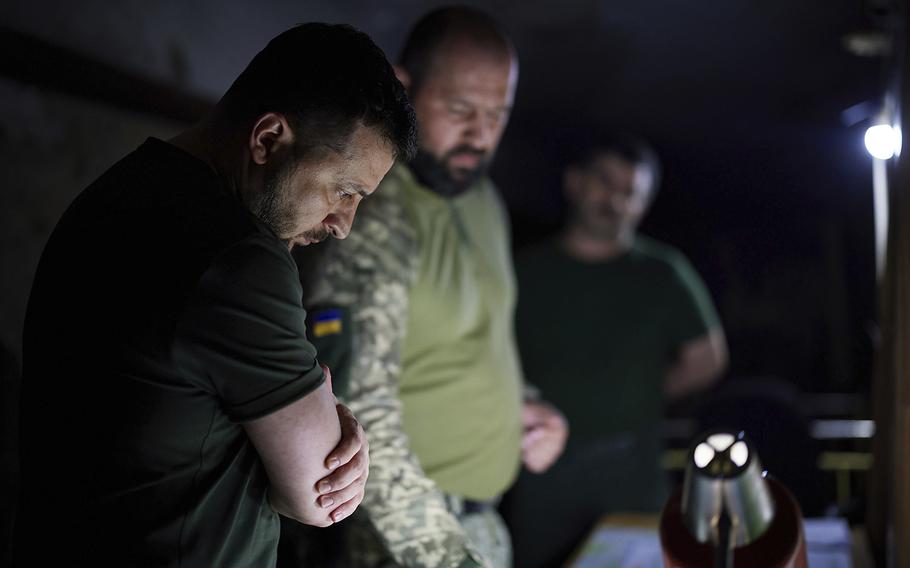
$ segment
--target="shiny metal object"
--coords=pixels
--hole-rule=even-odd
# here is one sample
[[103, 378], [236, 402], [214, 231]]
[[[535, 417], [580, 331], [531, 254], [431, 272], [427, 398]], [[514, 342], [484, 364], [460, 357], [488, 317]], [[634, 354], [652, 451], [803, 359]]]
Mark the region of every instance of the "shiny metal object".
[[[727, 545], [731, 549], [749, 544], [765, 533], [774, 518], [775, 508], [757, 453], [742, 433], [715, 431], [700, 436], [690, 450], [684, 478], [682, 498], [682, 510], [683, 522], [697, 541], [715, 546]], [[721, 542], [726, 540], [726, 522], [729, 518], [729, 544]]]

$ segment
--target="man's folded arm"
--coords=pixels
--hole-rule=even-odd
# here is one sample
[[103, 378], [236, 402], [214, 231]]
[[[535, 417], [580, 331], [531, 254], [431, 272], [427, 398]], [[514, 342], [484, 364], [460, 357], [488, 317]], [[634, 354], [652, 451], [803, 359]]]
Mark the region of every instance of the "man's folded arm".
[[321, 386], [301, 399], [275, 412], [243, 424], [246, 431], [262, 460], [269, 478], [269, 502], [277, 512], [305, 524], [324, 527], [333, 524], [330, 516], [333, 506], [322, 507], [318, 501], [319, 493], [316, 488], [318, 481], [330, 473], [324, 462], [326, 457], [335, 447], [341, 439], [341, 431], [335, 406], [336, 401], [326, 381]]
[[325, 461], [342, 437], [335, 398], [316, 359], [315, 347], [306, 339], [305, 315], [300, 298], [301, 290], [294, 262], [277, 240], [264, 235], [253, 235], [236, 243], [220, 254], [200, 277], [180, 316], [173, 351], [178, 364], [201, 391], [211, 393], [230, 420], [242, 426], [259, 454], [270, 481], [270, 501], [279, 512], [304, 522], [321, 526], [332, 524], [329, 515], [334, 508], [321, 508], [317, 503], [316, 483], [328, 473]]

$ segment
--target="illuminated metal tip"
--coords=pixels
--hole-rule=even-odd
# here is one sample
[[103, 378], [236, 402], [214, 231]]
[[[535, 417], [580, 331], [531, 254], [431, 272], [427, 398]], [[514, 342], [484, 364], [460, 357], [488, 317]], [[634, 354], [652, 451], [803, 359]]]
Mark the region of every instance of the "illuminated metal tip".
[[717, 433], [719, 434], [714, 434], [708, 437], [706, 442], [718, 452], [723, 452], [735, 442], [735, 439], [733, 435], [728, 433]]
[[900, 151], [901, 137], [900, 132], [896, 130], [887, 124], [877, 124], [868, 128], [864, 137], [864, 143], [869, 154], [878, 159], [887, 160], [891, 158]]
[[714, 459], [716, 452], [712, 447], [706, 443], [700, 443], [695, 448], [693, 456], [694, 463], [700, 468], [704, 468]]
[[741, 467], [748, 461], [749, 453], [748, 447], [746, 443], [742, 441], [738, 441], [730, 448], [730, 459], [739, 467]]

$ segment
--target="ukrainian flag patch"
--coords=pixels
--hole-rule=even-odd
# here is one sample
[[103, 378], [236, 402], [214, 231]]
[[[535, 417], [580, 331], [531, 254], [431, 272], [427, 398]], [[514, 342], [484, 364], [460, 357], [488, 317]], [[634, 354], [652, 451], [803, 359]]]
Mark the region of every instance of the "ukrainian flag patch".
[[343, 329], [342, 322], [342, 313], [340, 309], [328, 309], [316, 313], [313, 318], [313, 327], [312, 331], [315, 338], [319, 338], [327, 336], [341, 333]]

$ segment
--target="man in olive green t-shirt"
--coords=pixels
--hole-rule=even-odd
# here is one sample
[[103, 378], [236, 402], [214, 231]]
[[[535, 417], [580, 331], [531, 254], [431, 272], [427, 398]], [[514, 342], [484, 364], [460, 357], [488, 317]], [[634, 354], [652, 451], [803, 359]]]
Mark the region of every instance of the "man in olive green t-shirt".
[[321, 353], [340, 355], [328, 361], [337, 374], [336, 393], [357, 413], [371, 442], [371, 471], [361, 512], [345, 523], [352, 566], [511, 567], [508, 534], [495, 509], [497, 498], [510, 486], [522, 464], [539, 471], [548, 467], [561, 451], [566, 435], [564, 419], [548, 405], [525, 396], [513, 331], [515, 288], [506, 211], [486, 172], [507, 122], [517, 79], [517, 59], [510, 41], [489, 17], [475, 10], [455, 7], [436, 10], [417, 23], [406, 42], [397, 71], [411, 98], [419, 125], [418, 157], [394, 168], [377, 193], [360, 207], [357, 224], [344, 244], [333, 243], [325, 261], [304, 275], [316, 280], [304, 302], [314, 308], [314, 340]]
[[[666, 497], [666, 487], [659, 461], [661, 447], [659, 431], [663, 402], [708, 386], [721, 375], [726, 363], [726, 344], [713, 304], [701, 280], [683, 256], [670, 247], [636, 234], [637, 226], [654, 196], [658, 166], [652, 151], [639, 142], [609, 141], [593, 146], [564, 172], [564, 190], [570, 206], [570, 220], [561, 237], [518, 256], [517, 268], [520, 296], [516, 319], [518, 342], [527, 378], [564, 412], [573, 430], [564, 456], [544, 475], [523, 474], [513, 490], [504, 509], [515, 541], [516, 566], [557, 566], [571, 553], [603, 513], [625, 511], [659, 512]], [[586, 487], [582, 494], [564, 491], [565, 487]]]

